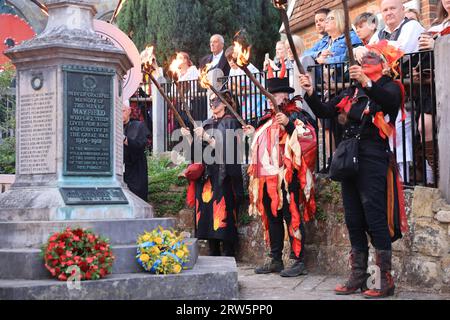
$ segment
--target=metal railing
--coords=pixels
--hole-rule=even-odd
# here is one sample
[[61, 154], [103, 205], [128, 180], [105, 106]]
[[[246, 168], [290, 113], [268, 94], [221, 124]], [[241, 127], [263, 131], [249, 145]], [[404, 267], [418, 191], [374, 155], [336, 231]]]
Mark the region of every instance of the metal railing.
[[0, 96], [0, 145], [3, 141], [3, 139], [15, 136], [15, 127], [14, 123], [15, 115], [15, 95], [5, 94]]
[[[438, 179], [438, 153], [436, 119], [436, 108], [433, 51], [425, 51], [405, 55], [400, 62], [402, 71], [399, 77], [405, 88], [405, 102], [407, 117], [405, 122], [397, 122], [395, 139], [390, 139], [391, 148], [395, 154], [401, 175], [405, 186], [425, 185], [437, 187]], [[255, 125], [268, 107], [267, 99], [255, 87], [245, 75], [226, 77], [221, 80], [232, 92], [239, 102], [241, 115], [247, 123]], [[348, 63], [338, 63], [323, 65], [314, 65], [307, 68], [313, 77], [315, 89], [323, 101], [327, 101], [349, 86]], [[174, 83], [167, 83], [162, 86], [175, 103], [177, 110], [187, 120], [182, 108], [189, 108], [195, 120], [202, 121], [207, 119], [207, 91], [200, 86], [197, 80], [181, 82], [185, 88], [186, 96], [183, 100], [176, 89]], [[317, 172], [327, 172], [337, 140], [342, 136], [342, 129], [335, 119], [319, 119], [318, 139]], [[179, 127], [170, 111], [165, 112], [166, 117], [164, 121], [166, 125], [165, 146], [168, 151], [178, 142], [169, 141], [170, 134]], [[265, 72], [255, 74], [256, 78], [264, 85], [267, 77]], [[165, 110], [169, 109], [165, 104]]]
[[[438, 155], [434, 69], [433, 51], [424, 51], [405, 55], [400, 62], [401, 70], [399, 78], [405, 89], [405, 100], [406, 118], [404, 122], [396, 121], [396, 134], [390, 141], [391, 148], [395, 154], [400, 174], [405, 186], [425, 185], [437, 187], [438, 179]], [[328, 101], [350, 85], [348, 73], [348, 63], [337, 63], [339, 64], [319, 65], [312, 66], [308, 70], [315, 78], [314, 84], [316, 91], [321, 97], [322, 101]], [[320, 120], [318, 159], [319, 171], [326, 172], [334, 151], [336, 137], [342, 136], [342, 127], [334, 120]]]

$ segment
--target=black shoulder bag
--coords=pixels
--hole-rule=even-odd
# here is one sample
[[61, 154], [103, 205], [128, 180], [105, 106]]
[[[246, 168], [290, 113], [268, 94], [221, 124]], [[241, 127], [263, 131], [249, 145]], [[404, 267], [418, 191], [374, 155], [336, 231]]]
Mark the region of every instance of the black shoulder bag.
[[359, 145], [360, 137], [363, 128], [367, 120], [370, 116], [364, 115], [362, 122], [358, 129], [357, 134], [353, 137], [341, 141], [333, 154], [329, 172], [329, 178], [335, 181], [339, 181], [340, 182], [346, 179], [353, 178], [358, 174], [359, 166]]

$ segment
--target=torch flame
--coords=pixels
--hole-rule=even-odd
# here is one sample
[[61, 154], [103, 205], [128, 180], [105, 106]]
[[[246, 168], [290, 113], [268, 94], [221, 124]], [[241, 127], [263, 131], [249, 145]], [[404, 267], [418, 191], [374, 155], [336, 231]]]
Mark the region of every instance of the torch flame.
[[272, 0], [272, 2], [275, 8], [280, 9], [286, 9], [286, 8], [288, 4], [286, 0]]
[[152, 61], [154, 57], [153, 51], [154, 53], [154, 47], [152, 46], [147, 46], [145, 50], [141, 52], [140, 56], [141, 58], [141, 64], [145, 64], [147, 63], [152, 64]]
[[208, 72], [212, 64], [213, 63], [208, 63], [210, 64], [206, 64], [205, 67], [201, 69], [199, 80], [200, 80], [200, 84], [202, 88], [207, 89], [211, 87], [211, 84], [208, 79]]
[[242, 45], [239, 42], [235, 41], [234, 44], [234, 51], [233, 56], [236, 60], [237, 65], [241, 67], [244, 67], [248, 65], [249, 63], [250, 51], [250, 47], [246, 49], [243, 49]]
[[182, 60], [175, 58], [171, 63], [169, 67], [169, 71], [173, 74], [178, 76], [176, 77], [179, 77], [180, 70], [179, 70], [181, 63], [182, 65]]

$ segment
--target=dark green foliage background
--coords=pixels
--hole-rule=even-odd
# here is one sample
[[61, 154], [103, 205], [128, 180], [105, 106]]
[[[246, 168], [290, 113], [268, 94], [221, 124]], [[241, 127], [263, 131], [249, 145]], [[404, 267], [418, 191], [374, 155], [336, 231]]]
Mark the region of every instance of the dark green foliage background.
[[281, 22], [278, 12], [273, 6], [270, 0], [128, 0], [124, 6], [118, 17], [118, 25], [125, 33], [129, 34], [140, 51], [148, 45], [154, 45], [158, 63], [166, 67], [177, 51], [185, 51], [189, 53], [194, 64], [198, 65], [199, 59], [210, 52], [209, 45], [209, 39], [211, 35], [218, 33], [223, 35], [225, 39], [225, 48], [232, 44], [232, 39], [236, 32], [242, 29], [246, 30], [248, 42], [252, 45], [252, 51], [251, 62], [261, 69], [265, 53], [270, 53], [273, 57], [276, 40], [280, 37], [278, 32]]

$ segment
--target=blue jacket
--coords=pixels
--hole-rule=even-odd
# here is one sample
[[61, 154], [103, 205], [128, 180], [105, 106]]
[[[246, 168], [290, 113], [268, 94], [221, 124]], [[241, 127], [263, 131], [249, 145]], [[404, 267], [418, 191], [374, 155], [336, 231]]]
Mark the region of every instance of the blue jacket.
[[[348, 60], [348, 55], [345, 37], [344, 33], [332, 43], [330, 50], [334, 55], [326, 59], [326, 64], [334, 63], [338, 63], [343, 62]], [[328, 43], [331, 42], [330, 36], [325, 36], [310, 49], [305, 51], [304, 55], [311, 55], [315, 60], [320, 53], [320, 52], [328, 48]], [[350, 33], [351, 42], [353, 47], [357, 47], [363, 45], [362, 41], [359, 38], [356, 33], [352, 30]]]
[[312, 56], [312, 58], [316, 59], [320, 53], [321, 51], [325, 50], [328, 46], [328, 38], [327, 36], [323, 36], [320, 40], [315, 43], [311, 48], [305, 51], [304, 50], [303, 56]]

